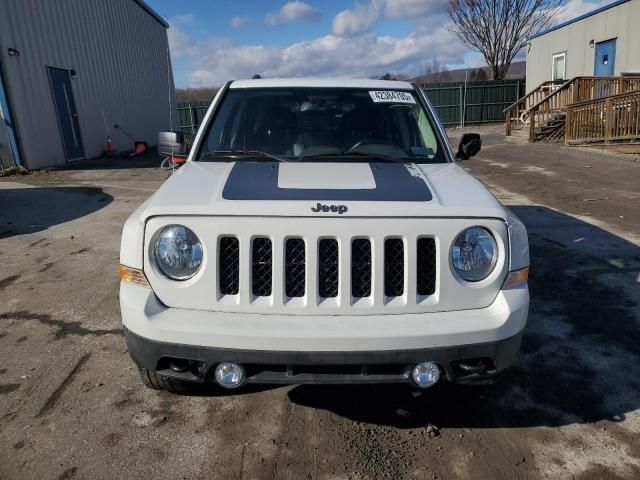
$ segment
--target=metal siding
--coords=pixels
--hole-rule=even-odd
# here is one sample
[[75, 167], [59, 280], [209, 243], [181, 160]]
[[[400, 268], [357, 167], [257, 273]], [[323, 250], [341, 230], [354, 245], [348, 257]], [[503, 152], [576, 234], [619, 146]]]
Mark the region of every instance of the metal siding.
[[592, 76], [594, 72], [594, 63], [595, 49], [588, 45], [592, 39], [595, 43], [616, 38], [615, 76], [625, 72], [640, 73], [640, 56], [635, 45], [640, 45], [640, 30], [637, 26], [637, 21], [640, 17], [640, 0], [631, 0], [531, 39], [529, 51], [527, 55], [527, 92], [531, 91], [544, 81], [551, 80], [552, 55], [566, 50], [566, 75], [568, 79], [577, 76]]
[[[124, 150], [133, 148], [131, 140], [113, 128], [113, 124], [120, 124], [137, 139], [156, 145], [158, 131], [169, 129], [169, 98], [174, 99], [173, 79], [167, 61], [168, 40], [165, 27], [134, 0], [56, 0], [3, 0], [0, 4], [0, 53], [5, 69], [7, 89], [10, 93], [25, 163], [31, 169], [65, 163], [59, 128], [47, 76], [47, 66], [76, 70], [77, 76], [72, 83], [86, 157], [100, 156], [105, 147], [105, 130], [102, 117], [103, 110], [116, 149]], [[20, 57], [8, 57], [5, 50], [11, 46], [20, 50]]]

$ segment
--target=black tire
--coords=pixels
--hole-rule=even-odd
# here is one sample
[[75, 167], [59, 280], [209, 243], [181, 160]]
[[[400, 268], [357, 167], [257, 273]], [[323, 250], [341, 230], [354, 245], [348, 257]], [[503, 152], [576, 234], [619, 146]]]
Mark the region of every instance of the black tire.
[[184, 394], [189, 392], [194, 387], [190, 383], [162, 375], [142, 367], [138, 367], [138, 368], [143, 384], [149, 388], [157, 390], [161, 390], [177, 394]]

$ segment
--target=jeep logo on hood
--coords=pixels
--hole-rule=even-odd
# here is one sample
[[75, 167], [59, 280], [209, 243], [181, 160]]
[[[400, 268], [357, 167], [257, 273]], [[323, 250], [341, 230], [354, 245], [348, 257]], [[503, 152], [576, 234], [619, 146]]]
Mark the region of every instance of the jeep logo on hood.
[[321, 212], [331, 212], [340, 214], [340, 215], [345, 213], [348, 211], [348, 207], [344, 205], [324, 205], [318, 202], [315, 207], [311, 207], [311, 211], [316, 213]]

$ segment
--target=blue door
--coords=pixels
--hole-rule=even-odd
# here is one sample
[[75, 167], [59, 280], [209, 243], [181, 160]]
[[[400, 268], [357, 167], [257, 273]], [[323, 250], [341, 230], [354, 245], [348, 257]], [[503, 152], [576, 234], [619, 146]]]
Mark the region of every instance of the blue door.
[[613, 76], [615, 67], [616, 39], [612, 39], [602, 42], [596, 43], [595, 50], [595, 57], [594, 76]]
[[50, 67], [48, 67], [49, 78], [63, 144], [65, 153], [66, 160], [70, 161], [84, 158], [84, 153], [81, 139], [77, 114], [71, 86], [70, 74], [68, 70]]

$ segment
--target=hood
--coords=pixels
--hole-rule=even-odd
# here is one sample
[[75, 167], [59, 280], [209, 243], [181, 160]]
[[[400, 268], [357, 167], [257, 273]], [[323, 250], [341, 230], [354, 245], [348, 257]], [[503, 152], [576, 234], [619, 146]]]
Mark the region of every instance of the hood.
[[161, 215], [227, 215], [305, 217], [326, 216], [359, 217], [456, 217], [505, 218], [505, 212], [500, 204], [481, 183], [456, 164], [406, 164], [382, 162], [363, 162], [347, 163], [331, 162], [303, 163], [243, 162], [189, 162], [168, 179], [150, 199], [142, 211], [143, 218]]

